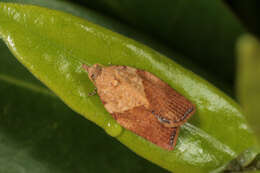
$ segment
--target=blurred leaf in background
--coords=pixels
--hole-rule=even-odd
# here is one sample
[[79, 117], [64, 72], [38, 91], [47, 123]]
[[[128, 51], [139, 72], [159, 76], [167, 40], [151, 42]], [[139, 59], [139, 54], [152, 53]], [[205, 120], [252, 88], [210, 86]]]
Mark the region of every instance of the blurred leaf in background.
[[249, 122], [254, 130], [256, 135], [257, 135], [260, 143], [260, 44], [257, 39], [250, 35], [247, 35], [242, 37], [239, 41], [237, 48], [239, 60], [238, 63], [238, 72], [237, 76], [238, 84], [238, 94], [246, 116]]

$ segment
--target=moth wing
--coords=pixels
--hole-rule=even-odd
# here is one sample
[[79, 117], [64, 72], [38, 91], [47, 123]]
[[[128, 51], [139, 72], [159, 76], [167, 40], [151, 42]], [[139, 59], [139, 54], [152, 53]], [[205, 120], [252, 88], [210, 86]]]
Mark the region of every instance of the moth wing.
[[141, 77], [143, 81], [145, 93], [150, 105], [149, 109], [156, 118], [163, 124], [168, 127], [176, 127], [181, 125], [186, 122], [189, 117], [195, 112], [195, 106], [188, 100], [185, 97], [178, 93], [166, 83], [161, 80], [157, 77], [150, 73], [146, 71], [140, 70], [138, 70], [138, 73]]
[[170, 150], [174, 149], [178, 137], [179, 127], [166, 127], [162, 125], [159, 121], [157, 121], [156, 117], [149, 112], [144, 106], [140, 106], [122, 113], [113, 113], [112, 115], [120, 125], [129, 130], [144, 138], [153, 143], [165, 149]]

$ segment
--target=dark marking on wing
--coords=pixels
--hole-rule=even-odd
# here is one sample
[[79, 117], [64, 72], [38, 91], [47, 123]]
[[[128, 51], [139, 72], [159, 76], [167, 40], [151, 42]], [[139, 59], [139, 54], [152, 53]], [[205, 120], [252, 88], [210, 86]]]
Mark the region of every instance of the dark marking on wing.
[[169, 125], [170, 121], [167, 119], [162, 117], [162, 116], [155, 114], [155, 111], [152, 111], [152, 114], [155, 115], [156, 118], [162, 123], [168, 123]]
[[174, 129], [173, 131], [170, 138], [170, 144], [171, 146], [175, 146], [177, 141], [179, 131], [179, 127], [175, 127], [175, 131]]

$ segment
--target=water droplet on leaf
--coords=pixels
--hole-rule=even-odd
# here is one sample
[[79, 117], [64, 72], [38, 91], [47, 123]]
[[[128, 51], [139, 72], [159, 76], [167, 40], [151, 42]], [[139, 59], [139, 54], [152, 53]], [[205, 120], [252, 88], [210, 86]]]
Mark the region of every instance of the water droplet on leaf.
[[111, 119], [107, 121], [104, 127], [105, 131], [106, 131], [106, 133], [113, 137], [117, 137], [118, 136], [122, 133], [123, 129], [122, 128], [114, 119]]

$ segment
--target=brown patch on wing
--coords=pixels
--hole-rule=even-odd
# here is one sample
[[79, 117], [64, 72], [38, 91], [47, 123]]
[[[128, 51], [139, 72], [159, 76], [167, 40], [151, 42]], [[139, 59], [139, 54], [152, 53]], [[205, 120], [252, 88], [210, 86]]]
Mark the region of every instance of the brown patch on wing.
[[195, 106], [188, 100], [185, 97], [178, 93], [173, 89], [166, 83], [162, 81], [158, 78], [152, 74], [148, 72], [142, 70], [138, 70], [137, 72], [141, 77], [143, 80], [144, 90], [147, 98], [149, 102], [149, 109], [156, 118], [163, 124], [167, 127], [176, 127], [181, 125], [186, 122], [189, 117], [195, 112]]
[[134, 107], [143, 106], [148, 107], [149, 103], [145, 95], [143, 84], [141, 77], [135, 72], [138, 71], [134, 68], [123, 66], [110, 66], [108, 67], [102, 67], [102, 73], [99, 73], [98, 77], [95, 78], [95, 86], [96, 84], [98, 94], [104, 104], [104, 106], [109, 113], [121, 113], [134, 108]]
[[113, 113], [112, 115], [117, 121], [117, 122], [125, 128], [135, 133], [140, 136], [141, 136], [155, 144], [163, 148], [168, 150], [172, 150], [176, 144], [177, 139], [178, 137], [179, 127], [167, 127], [163, 126], [163, 124], [159, 122], [155, 116], [148, 110], [143, 106], [139, 106], [141, 107], [136, 107], [130, 110], [128, 110], [123, 113]]

